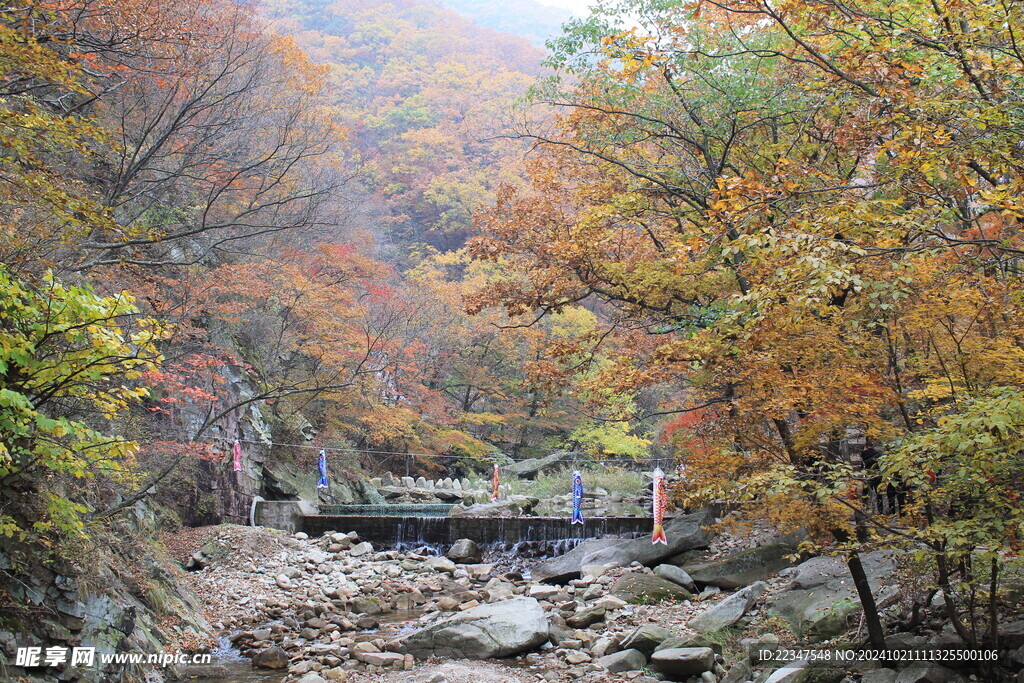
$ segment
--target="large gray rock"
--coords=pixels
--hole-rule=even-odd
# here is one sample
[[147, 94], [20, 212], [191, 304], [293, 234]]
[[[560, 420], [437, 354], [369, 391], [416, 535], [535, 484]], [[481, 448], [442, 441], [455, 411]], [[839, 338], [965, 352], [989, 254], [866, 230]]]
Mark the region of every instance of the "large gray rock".
[[715, 663], [715, 652], [710, 648], [679, 648], [662, 650], [654, 653], [651, 659], [651, 668], [672, 678], [683, 678], [691, 676], [700, 676], [703, 672], [711, 670]]
[[570, 627], [576, 629], [582, 629], [604, 620], [607, 612], [606, 607], [599, 605], [593, 605], [593, 606], [582, 608], [566, 619], [566, 624]]
[[727, 557], [713, 562], [687, 566], [683, 568], [695, 582], [727, 589], [743, 587], [769, 576], [794, 563], [786, 557], [796, 554], [797, 550], [794, 546], [781, 543], [775, 543], [738, 552]]
[[543, 561], [534, 566], [531, 571], [531, 578], [536, 581], [545, 582], [564, 582], [580, 576], [581, 568], [591, 563], [587, 561], [588, 557], [603, 549], [620, 545], [624, 539], [591, 539], [583, 542], [566, 554]]
[[478, 545], [473, 541], [469, 539], [458, 539], [451, 547], [445, 556], [456, 563], [465, 564], [477, 564], [481, 562], [482, 558], [482, 552]]
[[950, 669], [934, 662], [915, 662], [897, 673], [896, 683], [957, 683], [962, 682], [963, 678]]
[[783, 667], [775, 671], [763, 683], [840, 683], [847, 679], [844, 669], [830, 663], [817, 661], [813, 662], [806, 660], [799, 660], [787, 664]]
[[766, 586], [763, 582], [758, 582], [726, 598], [688, 622], [688, 627], [700, 633], [709, 633], [722, 630], [738, 622], [750, 609], [761, 595], [765, 592]]
[[1004, 648], [1009, 649], [1015, 649], [1024, 646], [1024, 620], [1019, 621], [1015, 621], [999, 625], [999, 641]]
[[888, 668], [880, 668], [865, 672], [861, 678], [859, 683], [895, 683], [897, 679], [897, 672]]
[[574, 460], [577, 456], [573, 452], [560, 451], [541, 458], [528, 459], [513, 463], [503, 468], [505, 473], [513, 477], [531, 479], [536, 478], [537, 474], [553, 467], [560, 463]]
[[651, 624], [645, 624], [636, 629], [628, 635], [621, 645], [622, 649], [635, 649], [643, 653], [645, 656], [650, 657], [659, 645], [672, 636], [671, 631], [663, 627]]
[[732, 664], [725, 676], [721, 679], [719, 683], [744, 683], [753, 678], [753, 672], [749, 663], [745, 660], [741, 660]]
[[581, 567], [588, 565], [608, 565], [627, 566], [635, 561], [651, 566], [666, 558], [689, 550], [708, 547], [714, 535], [706, 528], [715, 521], [711, 511], [699, 511], [694, 513], [670, 519], [665, 526], [668, 544], [652, 544], [649, 537], [634, 539], [597, 539], [584, 542], [565, 555], [541, 562], [532, 569], [532, 577], [539, 581], [566, 581], [579, 576]]
[[[804, 562], [796, 568], [791, 587], [777, 596], [768, 606], [769, 614], [783, 617], [796, 637], [812, 642], [819, 642], [833, 637], [845, 631], [861, 611], [861, 605], [845, 561], [841, 558], [817, 557]], [[890, 551], [877, 551], [860, 556], [877, 603], [895, 595], [897, 588], [891, 579], [896, 567], [895, 556]]]
[[714, 640], [703, 634], [699, 633], [693, 633], [687, 635], [670, 637], [657, 646], [655, 652], [667, 649], [703, 647], [709, 647], [718, 654], [722, 654], [723, 650], [723, 644], [718, 640]]
[[808, 660], [797, 660], [789, 663], [776, 670], [766, 679], [764, 683], [794, 683], [799, 677], [803, 677], [811, 667], [811, 662]]
[[290, 657], [286, 651], [280, 647], [275, 646], [262, 651], [253, 656], [251, 665], [255, 668], [280, 669], [284, 669], [288, 667]]
[[597, 663], [612, 673], [616, 673], [630, 671], [637, 671], [641, 669], [646, 665], [647, 661], [643, 654], [637, 650], [629, 649], [607, 655], [598, 659]]
[[439, 657], [453, 657], [479, 659], [509, 656], [535, 648], [548, 640], [549, 625], [547, 616], [537, 600], [532, 598], [516, 598], [472, 608], [408, 635], [392, 643], [394, 650], [411, 654], [418, 658]]
[[686, 571], [679, 567], [671, 564], [662, 564], [655, 567], [654, 571], [657, 576], [674, 582], [691, 592], [696, 592], [696, 587], [692, 578]]
[[615, 596], [630, 603], [643, 604], [658, 602], [665, 600], [686, 600], [692, 597], [690, 593], [677, 584], [657, 576], [636, 572], [630, 572], [619, 577], [610, 587], [610, 592]]
[[602, 564], [617, 563], [621, 566], [626, 566], [635, 561], [647, 566], [653, 566], [668, 557], [689, 550], [708, 547], [714, 535], [708, 528], [714, 521], [714, 515], [709, 511], [699, 511], [671, 519], [664, 524], [668, 544], [652, 544], [649, 537], [627, 540], [620, 545], [603, 549], [588, 557], [586, 564]]

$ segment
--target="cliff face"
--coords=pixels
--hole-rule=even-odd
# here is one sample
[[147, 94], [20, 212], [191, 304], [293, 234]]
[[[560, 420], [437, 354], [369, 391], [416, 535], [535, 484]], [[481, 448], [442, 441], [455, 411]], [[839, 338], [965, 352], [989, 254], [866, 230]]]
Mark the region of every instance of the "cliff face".
[[[155, 543], [158, 523], [153, 511], [140, 501], [111, 528], [100, 530], [84, 543], [90, 544], [89, 566], [83, 566], [73, 558], [39, 560], [38, 551], [29, 556], [16, 543], [6, 542], [0, 550], [0, 567], [5, 579], [0, 591], [18, 606], [4, 610], [0, 627], [0, 679], [33, 681], [76, 680], [88, 683], [113, 680], [126, 682], [141, 681], [152, 666], [100, 663], [99, 653], [158, 653], [191, 652], [208, 648], [214, 643], [214, 630], [202, 615], [202, 604], [181, 579], [184, 572], [167, 558]], [[15, 667], [17, 648], [54, 648], [95, 648], [96, 656], [91, 666], [23, 668]]]
[[[295, 413], [283, 418], [265, 411], [261, 403], [254, 402], [228, 414], [204, 432], [204, 439], [217, 445], [222, 454], [214, 460], [186, 457], [172, 474], [158, 485], [153, 498], [163, 507], [174, 512], [184, 526], [201, 526], [225, 523], [249, 525], [253, 502], [257, 497], [266, 500], [304, 500], [313, 504], [380, 503], [382, 499], [352, 455], [331, 454], [329, 470], [330, 488], [318, 490], [317, 449], [306, 444], [311, 443], [316, 431], [301, 414]], [[224, 403], [240, 403], [253, 396], [255, 389], [243, 373], [231, 367], [222, 370]], [[201, 407], [191, 406], [182, 411], [180, 429], [185, 435], [198, 433], [206, 416]], [[231, 451], [234, 440], [240, 441], [242, 449], [242, 469], [234, 472]], [[296, 444], [300, 446], [272, 446], [273, 442]]]

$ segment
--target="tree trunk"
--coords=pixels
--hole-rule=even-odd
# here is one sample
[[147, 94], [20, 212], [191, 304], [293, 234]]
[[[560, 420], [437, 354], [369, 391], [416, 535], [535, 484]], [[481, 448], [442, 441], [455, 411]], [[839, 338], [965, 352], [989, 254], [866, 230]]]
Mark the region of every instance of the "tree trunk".
[[[847, 564], [862, 606], [868, 631], [869, 642], [872, 647], [885, 650], [884, 632], [876, 602], [858, 552], [852, 551], [847, 556]], [[867, 532], [862, 515], [857, 514], [856, 527], [857, 540], [863, 544], [866, 540]], [[830, 532], [841, 544], [850, 540], [850, 535], [846, 529], [835, 528]]]
[[869, 582], [858, 553], [854, 552], [847, 556], [847, 565], [853, 580], [864, 612], [869, 641], [872, 647], [882, 649], [886, 648], [883, 629], [878, 609]]

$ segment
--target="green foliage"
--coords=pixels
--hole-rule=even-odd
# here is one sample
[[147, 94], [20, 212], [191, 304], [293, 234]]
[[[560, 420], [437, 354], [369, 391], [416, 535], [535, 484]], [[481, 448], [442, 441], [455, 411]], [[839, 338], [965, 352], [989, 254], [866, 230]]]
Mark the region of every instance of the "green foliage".
[[[65, 286], [50, 275], [37, 285], [18, 279], [4, 268], [0, 268], [0, 492], [5, 512], [0, 518], [0, 534], [24, 539], [54, 533], [75, 534], [83, 531], [83, 516], [87, 511], [80, 480], [123, 477], [136, 449], [135, 442], [103, 432], [96, 425], [113, 421], [120, 413], [147, 396], [147, 390], [136, 383], [146, 372], [154, 370], [162, 359], [155, 345], [166, 333], [154, 319], [140, 318], [128, 293], [103, 298], [84, 286]], [[90, 422], [72, 416], [92, 415]]]
[[[584, 481], [585, 491], [593, 491], [600, 488], [612, 493], [619, 492], [630, 496], [635, 495], [649, 485], [641, 472], [617, 467], [588, 467], [584, 465], [580, 468]], [[544, 499], [571, 493], [571, 468], [560, 468], [554, 470], [538, 473], [535, 480], [510, 479], [505, 482], [513, 493], [529, 495]]]
[[579, 443], [585, 452], [595, 457], [609, 455], [641, 458], [647, 455], [647, 447], [651, 444], [650, 440], [637, 436], [631, 432], [631, 426], [629, 422], [623, 421], [605, 421], [596, 423], [589, 422], [576, 427], [569, 437], [569, 441]]
[[1020, 551], [1024, 528], [1024, 507], [1020, 502], [1024, 473], [1024, 392], [1014, 387], [1000, 387], [962, 404], [959, 411], [941, 418], [936, 427], [910, 435], [900, 449], [882, 461], [887, 485], [907, 484], [914, 488], [917, 507], [932, 519], [917, 531], [919, 538], [929, 547], [955, 559], [980, 552], [979, 559], [989, 560], [1003, 553]]

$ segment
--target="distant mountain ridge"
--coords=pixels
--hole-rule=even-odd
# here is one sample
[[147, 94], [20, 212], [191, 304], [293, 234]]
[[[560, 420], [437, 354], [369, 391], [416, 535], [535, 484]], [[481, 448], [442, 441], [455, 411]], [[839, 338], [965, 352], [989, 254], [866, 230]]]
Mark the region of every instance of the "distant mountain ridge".
[[374, 234], [386, 233], [390, 241], [402, 249], [424, 244], [443, 250], [459, 248], [470, 232], [475, 208], [492, 201], [498, 186], [519, 181], [525, 143], [503, 139], [516, 98], [521, 97], [541, 73], [544, 53], [526, 38], [481, 25], [434, 0], [266, 0], [265, 10], [277, 29], [291, 36], [315, 62], [329, 67], [326, 76], [331, 87], [333, 120], [347, 131], [350, 142], [361, 159], [359, 182], [379, 200], [385, 216], [374, 223]]
[[547, 40], [560, 34], [562, 25], [573, 18], [573, 14], [567, 10], [532, 0], [440, 0], [441, 4], [480, 25], [526, 38], [536, 45], [543, 46]]

